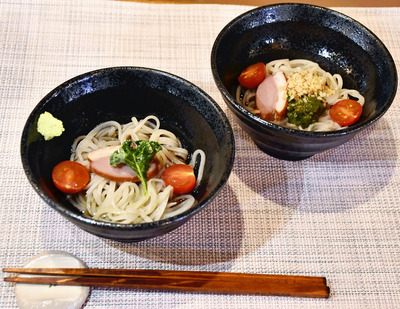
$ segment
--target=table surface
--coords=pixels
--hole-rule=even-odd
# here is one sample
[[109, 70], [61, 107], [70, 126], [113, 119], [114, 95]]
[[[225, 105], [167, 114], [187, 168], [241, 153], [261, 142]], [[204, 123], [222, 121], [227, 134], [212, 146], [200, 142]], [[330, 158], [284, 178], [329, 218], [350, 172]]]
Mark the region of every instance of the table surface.
[[302, 3], [311, 4], [329, 7], [400, 7], [400, 0], [284, 0], [280, 1], [266, 0], [120, 0], [123, 1], [128, 1], [150, 3], [159, 3], [182, 4], [223, 4], [255, 6], [259, 6], [277, 3]]
[[[0, 110], [2, 117], [0, 124], [0, 263], [2, 267], [22, 266], [30, 257], [48, 250], [62, 250], [74, 254], [86, 262], [89, 267], [216, 271], [317, 276], [326, 276], [332, 292], [329, 299], [315, 299], [251, 296], [230, 296], [102, 289], [93, 289], [84, 307], [90, 308], [163, 308], [400, 308], [400, 158], [400, 95], [396, 97], [388, 113], [374, 125], [344, 145], [300, 162], [280, 161], [260, 152], [251, 140], [236, 124], [214, 84], [210, 67], [210, 52], [214, 39], [226, 23], [251, 7], [238, 5], [149, 3], [125, 1], [81, 0], [62, 1], [50, 0], [8, 0], [0, 5]], [[19, 145], [22, 129], [29, 114], [42, 97], [59, 84], [79, 74], [104, 67], [125, 65], [157, 68], [180, 76], [196, 84], [212, 96], [226, 113], [233, 127], [236, 144], [236, 158], [231, 176], [221, 193], [206, 209], [180, 228], [165, 236], [139, 243], [120, 243], [98, 238], [79, 229], [45, 204], [33, 190], [26, 178], [20, 160]], [[400, 8], [334, 7], [334, 9], [354, 18], [368, 27], [385, 43], [399, 68], [400, 56]], [[16, 308], [13, 285], [1, 281], [0, 308]]]

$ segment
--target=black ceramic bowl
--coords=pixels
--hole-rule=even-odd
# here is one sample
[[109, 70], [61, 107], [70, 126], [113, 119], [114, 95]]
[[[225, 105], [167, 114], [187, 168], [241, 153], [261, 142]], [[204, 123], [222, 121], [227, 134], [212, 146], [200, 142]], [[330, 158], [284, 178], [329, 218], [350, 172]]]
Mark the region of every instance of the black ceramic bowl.
[[[290, 160], [300, 160], [345, 143], [362, 130], [374, 123], [388, 110], [396, 94], [397, 82], [397, 74], [393, 59], [384, 45], [374, 34], [352, 18], [326, 8], [303, 4], [277, 4], [257, 8], [240, 15], [225, 26], [217, 37], [212, 48], [211, 59], [213, 77], [225, 101], [238, 123], [249, 135], [260, 149], [274, 157]], [[294, 59], [301, 58], [316, 62], [325, 70], [333, 74], [338, 73], [342, 76], [345, 88], [357, 89], [366, 99], [362, 116], [356, 124], [343, 130], [332, 132], [308, 132], [290, 129], [275, 125], [252, 114], [240, 106], [235, 99], [235, 91], [238, 84], [237, 79], [243, 69], [256, 62], [266, 62], [284, 58]]]
[[[102, 69], [78, 76], [60, 85], [43, 98], [30, 114], [22, 134], [21, 145], [21, 152], [23, 167], [30, 182], [35, 190], [47, 204], [82, 229], [101, 237], [123, 241], [138, 241], [162, 235], [180, 226], [201, 210], [217, 195], [228, 179], [234, 160], [234, 141], [232, 129], [223, 111], [205, 92], [189, 82], [173, 75], [152, 69], [133, 67], [119, 67]], [[160, 120], [162, 127], [175, 133], [190, 153], [197, 149], [204, 150], [207, 157], [203, 180], [195, 194], [198, 204], [188, 211], [176, 217], [152, 223], [140, 224], [120, 224], [101, 222], [85, 217], [67, 200], [66, 195], [56, 189], [51, 178], [52, 169], [58, 163], [69, 158], [73, 141], [76, 137], [86, 134], [97, 125], [108, 120], [115, 120], [121, 123], [128, 123], [133, 116], [141, 119], [149, 115], [156, 115]], [[47, 141], [37, 132], [37, 118], [46, 110], [62, 121], [66, 129], [61, 136]]]

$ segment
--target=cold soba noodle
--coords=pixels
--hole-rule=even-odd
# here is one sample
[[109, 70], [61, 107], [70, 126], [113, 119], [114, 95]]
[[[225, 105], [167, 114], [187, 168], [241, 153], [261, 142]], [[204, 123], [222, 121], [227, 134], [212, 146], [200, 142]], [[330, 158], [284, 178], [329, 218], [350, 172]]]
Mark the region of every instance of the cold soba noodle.
[[[341, 100], [346, 99], [356, 100], [362, 106], [364, 103], [364, 98], [357, 90], [343, 89], [343, 78], [338, 74], [333, 75], [321, 69], [317, 63], [308, 60], [300, 59], [293, 60], [283, 59], [267, 62], [266, 67], [267, 76], [272, 75], [280, 71], [285, 74], [287, 81], [287, 88], [288, 102], [296, 98], [311, 95], [324, 102], [326, 109], [317, 122], [313, 123], [306, 128], [301, 127], [289, 122], [287, 118], [277, 121], [272, 121], [273, 123], [294, 129], [313, 131], [332, 131], [344, 128], [330, 118], [329, 111], [329, 107]], [[247, 89], [239, 85], [236, 92], [236, 99], [245, 109], [257, 115], [261, 113], [257, 109], [255, 100], [257, 88]]]
[[[97, 220], [115, 222], [128, 224], [132, 223], [136, 224], [156, 221], [177, 215], [191, 208], [196, 202], [192, 195], [186, 194], [173, 197], [173, 187], [165, 186], [164, 182], [160, 177], [165, 167], [175, 164], [185, 163], [189, 156], [188, 150], [184, 149], [178, 138], [171, 132], [160, 128], [160, 120], [154, 116], [149, 116], [139, 121], [133, 117], [130, 123], [120, 124], [115, 121], [110, 121], [100, 124], [85, 136], [77, 138], [73, 145], [72, 161], [77, 161], [89, 169], [88, 152], [109, 146], [117, 146], [128, 140], [136, 141], [141, 140], [158, 142], [163, 148], [154, 156], [163, 166], [156, 177], [147, 180], [147, 187], [148, 195], [144, 194], [142, 184], [128, 181], [118, 183], [105, 178], [91, 172], [91, 179], [85, 191], [71, 196], [71, 203], [87, 215]], [[201, 150], [197, 150], [191, 155], [191, 160], [188, 164], [194, 168], [199, 160], [196, 188], [201, 181], [205, 163], [205, 153]]]

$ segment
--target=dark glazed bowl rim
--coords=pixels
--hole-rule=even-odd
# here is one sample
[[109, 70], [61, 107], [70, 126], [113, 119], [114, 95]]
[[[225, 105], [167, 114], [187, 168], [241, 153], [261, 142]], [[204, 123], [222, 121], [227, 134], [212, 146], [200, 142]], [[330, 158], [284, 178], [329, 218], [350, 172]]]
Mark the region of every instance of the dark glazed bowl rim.
[[[83, 73], [64, 82], [52, 90], [44, 97], [39, 102], [31, 112], [26, 122], [22, 133], [20, 151], [23, 168], [26, 175], [30, 183], [34, 189], [44, 201], [54, 209], [64, 216], [81, 223], [95, 227], [108, 229], [116, 231], [127, 231], [150, 230], [155, 229], [175, 223], [186, 220], [204, 208], [217, 194], [225, 185], [230, 175], [233, 165], [235, 154], [235, 145], [232, 127], [221, 107], [216, 103], [212, 97], [199, 87], [183, 78], [171, 73], [156, 69], [134, 66], [118, 66], [103, 68]], [[149, 223], [133, 224], [127, 224], [98, 221], [70, 211], [61, 204], [59, 204], [52, 200], [41, 187], [39, 182], [33, 175], [27, 159], [26, 138], [30, 125], [34, 120], [37, 115], [37, 111], [50, 99], [55, 96], [69, 85], [80, 83], [86, 79], [97, 75], [106, 74], [113, 71], [135, 71], [144, 74], [150, 73], [166, 79], [170, 79], [182, 84], [202, 98], [212, 106], [214, 110], [218, 115], [227, 131], [225, 135], [230, 136], [231, 150], [229, 154], [229, 161], [218, 185], [214, 190], [208, 193], [206, 198], [202, 202], [195, 205], [190, 209], [179, 215], [169, 218]]]
[[[394, 61], [389, 51], [383, 43], [373, 32], [356, 20], [340, 12], [324, 7], [310, 4], [292, 3], [281, 3], [261, 6], [245, 12], [239, 15], [224, 26], [217, 36], [214, 42], [211, 53], [211, 67], [214, 80], [218, 88], [228, 103], [228, 107], [233, 110], [252, 124], [265, 129], [300, 137], [337, 137], [357, 133], [367, 126], [371, 125], [387, 112], [393, 101], [396, 94], [398, 80], [396, 68]], [[359, 124], [356, 124], [342, 130], [330, 131], [305, 131], [294, 129], [284, 127], [265, 120], [253, 114], [242, 107], [225, 87], [220, 78], [218, 72], [216, 55], [220, 40], [233, 27], [238, 23], [260, 11], [274, 9], [280, 7], [288, 7], [307, 8], [321, 11], [335, 15], [337, 17], [357, 25], [361, 31], [374, 39], [382, 50], [391, 66], [394, 69], [393, 74], [394, 85], [386, 104], [375, 114], [367, 120]]]

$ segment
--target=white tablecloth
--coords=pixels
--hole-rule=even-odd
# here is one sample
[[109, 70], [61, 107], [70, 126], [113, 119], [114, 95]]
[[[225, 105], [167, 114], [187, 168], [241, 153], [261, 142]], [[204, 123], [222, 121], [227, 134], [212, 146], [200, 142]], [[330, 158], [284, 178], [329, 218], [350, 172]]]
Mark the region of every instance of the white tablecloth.
[[[59, 1], [53, 0], [3, 0], [0, 5], [0, 225], [0, 263], [2, 267], [21, 266], [32, 256], [47, 250], [65, 250], [84, 260], [89, 267], [167, 269], [326, 276], [332, 292], [328, 300], [279, 297], [239, 296], [102, 289], [93, 289], [84, 308], [376, 308], [400, 308], [400, 157], [400, 96], [396, 97], [388, 113], [372, 127], [343, 146], [299, 162], [280, 161], [262, 153], [233, 120], [213, 81], [210, 65], [210, 52], [214, 39], [226, 23], [251, 7], [227, 5], [153, 4], [124, 1], [84, 0]], [[27, 117], [39, 100], [60, 83], [77, 75], [98, 68], [124, 65], [156, 68], [176, 74], [196, 84], [212, 96], [225, 111], [234, 129], [236, 144], [236, 159], [230, 179], [218, 197], [203, 211], [182, 227], [165, 236], [139, 243], [128, 244], [101, 239], [79, 229], [45, 204], [33, 190], [25, 177], [20, 158], [20, 136]], [[357, 19], [378, 35], [390, 51], [398, 67], [400, 60], [400, 8], [348, 8], [335, 9]], [[1, 281], [0, 308], [16, 308], [16, 302], [12, 284]]]

